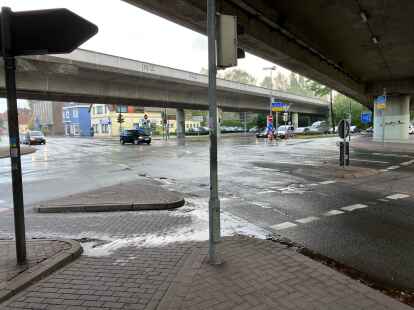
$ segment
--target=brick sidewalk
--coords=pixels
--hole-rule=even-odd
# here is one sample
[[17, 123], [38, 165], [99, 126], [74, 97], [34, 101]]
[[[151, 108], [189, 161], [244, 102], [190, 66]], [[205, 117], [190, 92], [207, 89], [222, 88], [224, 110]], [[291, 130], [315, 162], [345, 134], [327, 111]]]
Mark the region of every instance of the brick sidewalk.
[[175, 243], [163, 246], [144, 248], [132, 245], [119, 249], [108, 256], [100, 257], [91, 257], [85, 256], [31, 287], [8, 302], [2, 309], [62, 309], [85, 310], [110, 309], [156, 309], [160, 310], [197, 309], [277, 309], [358, 310], [411, 309], [411, 308], [298, 253], [293, 249], [271, 241], [245, 237], [226, 237], [218, 248], [225, 263], [220, 266], [211, 266], [205, 263], [206, 257], [206, 242], [196, 243]]

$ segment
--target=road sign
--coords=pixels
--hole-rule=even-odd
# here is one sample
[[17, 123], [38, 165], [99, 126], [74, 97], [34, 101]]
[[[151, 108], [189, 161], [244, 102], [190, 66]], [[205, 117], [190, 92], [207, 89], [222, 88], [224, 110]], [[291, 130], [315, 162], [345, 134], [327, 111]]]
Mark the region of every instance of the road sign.
[[366, 124], [368, 124], [372, 122], [372, 112], [361, 112], [361, 116], [360, 117], [361, 123]]
[[350, 125], [348, 121], [343, 119], [343, 120], [340, 121], [338, 125], [338, 134], [340, 138], [344, 139], [349, 136], [350, 130]]
[[386, 106], [386, 97], [385, 95], [383, 96], [378, 96], [375, 100], [374, 102], [376, 109], [380, 110], [384, 110]]
[[283, 112], [288, 110], [289, 106], [287, 103], [279, 102], [273, 102], [272, 105], [272, 111], [275, 112]]
[[1, 20], [7, 15], [10, 33], [10, 45], [6, 51], [9, 55], [17, 56], [28, 55], [55, 54], [71, 52], [98, 32], [97, 26], [77, 15], [67, 9], [56, 9], [31, 11], [13, 12], [7, 8], [3, 8], [0, 18]]
[[8, 109], [8, 120], [13, 198], [16, 252], [17, 261], [20, 266], [26, 264], [26, 247], [23, 194], [20, 149], [15, 71], [16, 65], [14, 56], [29, 55], [36, 55], [52, 53], [67, 53], [72, 51], [99, 31], [96, 26], [66, 9], [17, 12], [13, 13], [10, 8], [3, 7], [0, 16], [0, 54], [3, 58], [4, 62], [5, 85]]

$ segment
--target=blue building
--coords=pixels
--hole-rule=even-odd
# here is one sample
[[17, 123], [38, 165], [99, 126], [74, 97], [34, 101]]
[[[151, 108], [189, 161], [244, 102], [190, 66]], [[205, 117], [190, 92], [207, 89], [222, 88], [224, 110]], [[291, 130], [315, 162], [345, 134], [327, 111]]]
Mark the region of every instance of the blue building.
[[89, 109], [89, 105], [75, 105], [63, 107], [63, 116], [62, 114], [64, 126], [66, 136], [91, 136], [91, 119]]

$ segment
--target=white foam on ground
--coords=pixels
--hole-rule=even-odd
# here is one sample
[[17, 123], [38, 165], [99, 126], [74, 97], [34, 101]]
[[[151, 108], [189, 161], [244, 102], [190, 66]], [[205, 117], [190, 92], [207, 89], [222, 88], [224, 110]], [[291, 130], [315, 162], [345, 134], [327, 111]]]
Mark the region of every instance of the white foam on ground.
[[[117, 238], [119, 239], [107, 238], [102, 239], [110, 242], [96, 247], [97, 243], [85, 243], [81, 245], [84, 247], [84, 254], [88, 256], [106, 256], [110, 255], [118, 249], [130, 246], [139, 247], [156, 247], [165, 246], [172, 243], [195, 241], [203, 241], [208, 240], [209, 235], [208, 226], [208, 203], [207, 199], [186, 199], [192, 202], [196, 208], [189, 212], [178, 212], [170, 212], [169, 215], [174, 216], [191, 216], [191, 222], [189, 225], [169, 231], [164, 231], [159, 233], [143, 234], [126, 238]], [[229, 236], [238, 234], [242, 235], [253, 236], [257, 238], [265, 239], [270, 233], [270, 232], [234, 215], [221, 211], [221, 236]]]

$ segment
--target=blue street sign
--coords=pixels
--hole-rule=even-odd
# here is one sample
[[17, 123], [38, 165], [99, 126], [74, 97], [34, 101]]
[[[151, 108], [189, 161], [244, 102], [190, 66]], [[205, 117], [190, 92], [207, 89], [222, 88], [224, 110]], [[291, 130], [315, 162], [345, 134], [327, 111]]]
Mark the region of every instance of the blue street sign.
[[372, 122], [372, 112], [361, 112], [361, 114], [360, 119], [363, 124], [368, 124]]
[[289, 107], [290, 106], [286, 103], [280, 102], [273, 102], [272, 105], [272, 111], [276, 112], [280, 112], [287, 111]]

